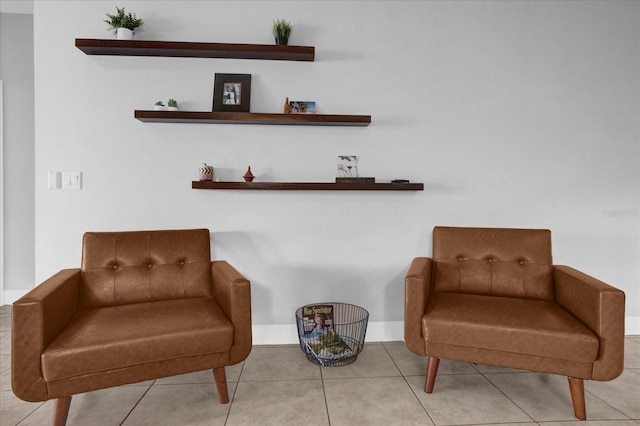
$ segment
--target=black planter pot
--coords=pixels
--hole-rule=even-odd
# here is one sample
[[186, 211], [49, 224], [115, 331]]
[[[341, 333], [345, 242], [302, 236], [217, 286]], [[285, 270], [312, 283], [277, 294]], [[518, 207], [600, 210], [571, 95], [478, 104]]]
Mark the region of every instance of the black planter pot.
[[288, 37], [277, 36], [276, 35], [275, 40], [276, 45], [287, 45], [288, 43]]

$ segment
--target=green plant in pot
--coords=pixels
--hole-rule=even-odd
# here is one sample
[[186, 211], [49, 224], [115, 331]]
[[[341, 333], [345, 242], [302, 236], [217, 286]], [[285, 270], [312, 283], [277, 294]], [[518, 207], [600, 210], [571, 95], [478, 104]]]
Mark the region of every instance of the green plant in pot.
[[169, 112], [170, 111], [178, 111], [178, 104], [176, 100], [172, 98], [170, 99], [169, 99], [167, 104]]
[[117, 36], [118, 39], [131, 39], [135, 29], [143, 25], [143, 20], [136, 17], [136, 14], [131, 12], [127, 13], [124, 7], [122, 8], [116, 7], [117, 14], [111, 14], [107, 13], [106, 16], [110, 19], [105, 19], [104, 22], [107, 23]]
[[276, 45], [288, 45], [288, 40], [293, 28], [289, 22], [283, 19], [277, 19], [273, 21], [272, 31], [275, 38]]

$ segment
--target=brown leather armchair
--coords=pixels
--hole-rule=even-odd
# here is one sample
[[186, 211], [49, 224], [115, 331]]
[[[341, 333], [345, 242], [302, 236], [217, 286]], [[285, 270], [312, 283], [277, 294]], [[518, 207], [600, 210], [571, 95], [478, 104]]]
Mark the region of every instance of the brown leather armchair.
[[567, 266], [553, 266], [551, 252], [551, 232], [547, 230], [521, 229], [436, 227], [433, 232], [433, 258], [420, 257], [413, 260], [405, 279], [405, 341], [410, 351], [427, 357], [425, 392], [432, 393], [440, 358], [450, 359], [568, 376], [575, 417], [586, 420], [583, 379], [606, 381], [617, 377], [623, 372], [625, 295], [622, 291]]
[[210, 261], [210, 235], [207, 229], [87, 233], [83, 237], [82, 267], [62, 270], [38, 286], [13, 304], [12, 325], [12, 389], [20, 399], [34, 402], [56, 399], [53, 425], [65, 425], [73, 394], [163, 377], [208, 369], [212, 369], [221, 404], [229, 401], [224, 367], [245, 360], [252, 348], [250, 283], [225, 261]]

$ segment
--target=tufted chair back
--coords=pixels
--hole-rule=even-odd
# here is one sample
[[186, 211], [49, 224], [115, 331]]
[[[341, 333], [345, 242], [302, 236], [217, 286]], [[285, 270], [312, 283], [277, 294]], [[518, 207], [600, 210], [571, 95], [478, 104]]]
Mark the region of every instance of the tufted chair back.
[[526, 229], [468, 228], [436, 227], [433, 232], [433, 270], [432, 291], [442, 291], [549, 300], [553, 300], [553, 273], [551, 247], [551, 234], [550, 230]]
[[119, 232], [89, 232], [84, 234], [81, 271], [82, 281], [80, 291], [80, 307], [85, 308], [120, 305], [162, 300], [208, 296], [212, 296], [212, 287], [209, 231], [205, 229], [183, 230]]

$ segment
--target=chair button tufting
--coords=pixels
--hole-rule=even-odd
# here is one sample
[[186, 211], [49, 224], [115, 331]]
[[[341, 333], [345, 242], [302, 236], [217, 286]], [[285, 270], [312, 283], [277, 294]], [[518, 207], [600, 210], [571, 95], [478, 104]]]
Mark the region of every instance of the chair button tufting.
[[115, 270], [118, 269], [118, 265], [113, 265], [113, 269]]
[[490, 257], [488, 260], [489, 263], [492, 263], [493, 261], [492, 257], [491, 259]]
[[464, 260], [463, 257], [458, 257], [458, 261], [463, 261]]
[[152, 268], [153, 265], [152, 264], [148, 264], [148, 268]]
[[180, 263], [181, 266], [184, 266], [185, 264], [184, 260], [183, 262], [182, 260]]
[[522, 260], [520, 260], [519, 263], [520, 265], [524, 265], [525, 262]]

